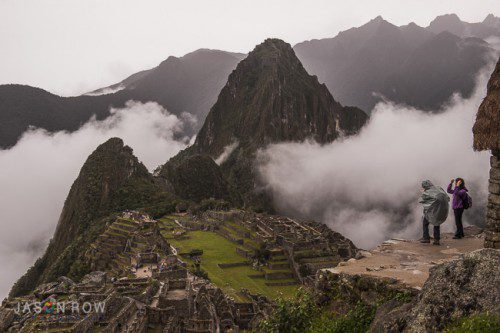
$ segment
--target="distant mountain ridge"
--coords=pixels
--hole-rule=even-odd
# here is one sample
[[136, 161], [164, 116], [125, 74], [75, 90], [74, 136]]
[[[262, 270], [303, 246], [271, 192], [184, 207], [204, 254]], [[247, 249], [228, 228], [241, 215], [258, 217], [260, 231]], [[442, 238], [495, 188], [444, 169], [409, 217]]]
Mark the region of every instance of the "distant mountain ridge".
[[[500, 18], [490, 15], [481, 23], [468, 23], [460, 21], [456, 15], [445, 15], [436, 18], [427, 29], [413, 23], [398, 27], [378, 17], [360, 27], [340, 32], [336, 37], [299, 43], [294, 48], [296, 54], [308, 72], [318, 76], [320, 82], [324, 82], [332, 94], [340, 103], [359, 107], [369, 112], [382, 96], [404, 104], [428, 110], [437, 110], [456, 91], [467, 97], [473, 89], [475, 73], [487, 62], [488, 55], [493, 51], [488, 44], [472, 36], [483, 37], [491, 33], [499, 37]], [[14, 145], [29, 126], [41, 127], [51, 132], [62, 130], [74, 131], [95, 115], [98, 120], [110, 116], [109, 107], [122, 107], [131, 99], [143, 102], [155, 101], [174, 114], [180, 116], [186, 113], [194, 116], [197, 122], [186, 122], [184, 134], [193, 135], [197, 133], [229, 75], [245, 55], [217, 50], [200, 49], [181, 57], [170, 57], [154, 68], [138, 72], [115, 84], [76, 97], [61, 97], [38, 88], [20, 85], [0, 85], [0, 148], [6, 148]]]
[[447, 14], [436, 17], [430, 24], [427, 29], [435, 33], [440, 33], [444, 31], [450, 32], [460, 37], [477, 37], [483, 39], [493, 36], [500, 37], [500, 18], [490, 14], [481, 22], [474, 23], [470, 23], [459, 20], [461, 19], [455, 14]]
[[[489, 60], [489, 56], [493, 51], [486, 42], [478, 38], [465, 35], [465, 31], [476, 32], [481, 36], [485, 35], [484, 31], [490, 31], [495, 36], [500, 36], [500, 31], [483, 23], [473, 24], [475, 29], [463, 29], [459, 31], [452, 26], [439, 22], [446, 21], [448, 16], [436, 18], [427, 29], [412, 23], [399, 27], [388, 22], [379, 16], [363, 26], [340, 32], [336, 37], [303, 42], [294, 46], [297, 55], [308, 71], [318, 76], [319, 80], [327, 85], [330, 91], [341, 103], [358, 106], [369, 112], [382, 97], [423, 109], [436, 111], [456, 91], [467, 97], [471, 95], [475, 82], [475, 75]], [[485, 21], [495, 24], [497, 18], [490, 16]], [[457, 24], [464, 28], [469, 25], [460, 20]], [[487, 27], [482, 30], [476, 27]], [[457, 37], [453, 32], [460, 33]]]
[[198, 131], [208, 111], [215, 101], [229, 74], [245, 55], [223, 51], [202, 49], [188, 54], [180, 58], [170, 57], [155, 68], [134, 74], [117, 84], [94, 91], [86, 95], [71, 97], [61, 97], [39, 88], [20, 85], [0, 85], [0, 148], [6, 148], [15, 144], [22, 134], [30, 126], [40, 127], [52, 132], [62, 130], [74, 131], [86, 122], [94, 115], [100, 120], [110, 116], [110, 107], [124, 107], [127, 101], [132, 100], [143, 102], [154, 101], [166, 108], [169, 112], [178, 116], [187, 113], [197, 118], [197, 123], [186, 122], [185, 134], [192, 135]]

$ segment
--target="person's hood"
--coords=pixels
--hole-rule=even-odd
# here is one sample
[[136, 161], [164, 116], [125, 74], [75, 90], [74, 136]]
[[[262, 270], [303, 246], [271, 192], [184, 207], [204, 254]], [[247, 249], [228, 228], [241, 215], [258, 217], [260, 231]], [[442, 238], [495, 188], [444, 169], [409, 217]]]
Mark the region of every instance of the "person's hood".
[[431, 188], [433, 186], [434, 186], [432, 182], [429, 180], [425, 180], [421, 182], [423, 183], [421, 184], [423, 189], [427, 190]]

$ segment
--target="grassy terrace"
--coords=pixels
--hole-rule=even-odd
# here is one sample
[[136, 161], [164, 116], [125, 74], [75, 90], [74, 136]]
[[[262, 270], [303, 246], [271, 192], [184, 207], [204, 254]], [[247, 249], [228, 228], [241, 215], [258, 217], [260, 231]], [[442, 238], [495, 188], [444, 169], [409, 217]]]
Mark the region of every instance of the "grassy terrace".
[[[265, 295], [271, 298], [275, 298], [281, 294], [286, 297], [293, 296], [298, 286], [266, 286], [265, 282], [270, 282], [262, 278], [252, 279], [249, 275], [263, 274], [257, 271], [248, 266], [243, 266], [223, 269], [219, 268], [217, 264], [222, 263], [233, 263], [245, 261], [246, 259], [236, 253], [236, 244], [213, 232], [203, 231], [192, 231], [187, 233], [188, 239], [182, 239], [168, 238], [168, 241], [181, 253], [190, 251], [194, 249], [202, 249], [204, 252], [201, 258], [201, 266], [208, 274], [211, 281], [237, 300], [245, 301], [239, 292], [242, 288], [246, 288], [251, 292]], [[288, 278], [287, 280], [273, 280], [272, 282], [289, 281], [294, 281]], [[189, 259], [185, 259], [189, 264], [193, 264]]]

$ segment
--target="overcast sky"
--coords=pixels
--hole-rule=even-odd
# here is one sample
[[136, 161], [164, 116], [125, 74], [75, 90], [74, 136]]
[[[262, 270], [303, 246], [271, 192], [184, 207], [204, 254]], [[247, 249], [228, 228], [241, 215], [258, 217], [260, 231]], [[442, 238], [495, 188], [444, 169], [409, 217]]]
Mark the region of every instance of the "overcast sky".
[[332, 37], [342, 30], [361, 25], [378, 15], [399, 26], [413, 21], [422, 26], [427, 26], [435, 16], [447, 13], [456, 13], [465, 21], [473, 22], [482, 21], [489, 12], [500, 16], [500, 1], [496, 0], [359, 0], [355, 1], [321, 0], [316, 1], [282, 0], [255, 0], [249, 1], [225, 0], [139, 1], [117, 0], [0, 0], [0, 83], [19, 83], [37, 86], [58, 94], [69, 95], [80, 94], [116, 82], [137, 71], [155, 66], [170, 55], [179, 56], [199, 48], [212, 48], [232, 51], [247, 52], [267, 37], [279, 37], [292, 44], [314, 38]]

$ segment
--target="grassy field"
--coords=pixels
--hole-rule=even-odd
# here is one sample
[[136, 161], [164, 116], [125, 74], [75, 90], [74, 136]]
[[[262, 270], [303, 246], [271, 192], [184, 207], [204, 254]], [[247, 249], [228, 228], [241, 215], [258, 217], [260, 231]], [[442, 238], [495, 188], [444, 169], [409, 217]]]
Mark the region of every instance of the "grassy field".
[[[188, 239], [174, 239], [170, 238], [169, 241], [181, 253], [190, 251], [194, 249], [201, 249], [204, 251], [201, 257], [201, 266], [208, 274], [211, 281], [237, 300], [244, 300], [239, 293], [241, 288], [246, 288], [251, 292], [265, 295], [271, 298], [275, 298], [281, 294], [286, 297], [293, 296], [298, 287], [296, 286], [275, 286], [271, 287], [265, 285], [266, 279], [252, 279], [247, 276], [262, 273], [255, 270], [249, 266], [245, 266], [222, 269], [218, 267], [217, 263], [232, 263], [245, 261], [246, 259], [236, 253], [236, 244], [213, 232], [201, 231], [193, 231], [188, 233]], [[289, 280], [277, 280], [280, 281], [291, 281]], [[190, 265], [192, 263], [187, 260]]]

